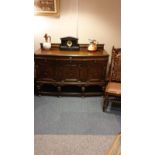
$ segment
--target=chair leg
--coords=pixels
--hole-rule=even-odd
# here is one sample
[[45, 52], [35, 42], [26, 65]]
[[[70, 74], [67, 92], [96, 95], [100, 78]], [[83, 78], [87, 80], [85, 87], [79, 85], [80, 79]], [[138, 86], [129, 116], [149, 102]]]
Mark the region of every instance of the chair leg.
[[103, 112], [105, 112], [108, 106], [109, 102], [109, 98], [107, 93], [105, 93], [103, 105]]

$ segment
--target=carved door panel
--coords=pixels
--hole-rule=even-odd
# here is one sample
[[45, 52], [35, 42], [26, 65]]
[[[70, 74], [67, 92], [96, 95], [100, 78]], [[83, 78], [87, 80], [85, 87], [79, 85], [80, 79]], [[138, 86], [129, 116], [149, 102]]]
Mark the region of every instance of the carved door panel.
[[87, 76], [88, 73], [86, 72], [88, 72], [87, 65], [88, 67], [87, 62], [81, 62], [79, 65], [79, 71], [80, 81], [82, 82], [86, 82], [88, 77]]
[[88, 66], [88, 81], [93, 82], [97, 82], [104, 81], [105, 79], [106, 66], [104, 62], [95, 60], [91, 62], [89, 62], [87, 68]]
[[37, 79], [42, 80], [56, 81], [55, 80], [55, 65], [52, 61], [44, 59], [40, 60], [36, 60], [35, 64], [37, 69], [36, 75]]
[[63, 62], [63, 66], [62, 75], [63, 81], [68, 82], [75, 82], [79, 81], [79, 67], [78, 63], [72, 62], [65, 62], [64, 64]]
[[58, 62], [56, 62], [55, 67], [55, 77], [56, 81], [62, 81], [63, 79], [63, 69], [62, 65]]

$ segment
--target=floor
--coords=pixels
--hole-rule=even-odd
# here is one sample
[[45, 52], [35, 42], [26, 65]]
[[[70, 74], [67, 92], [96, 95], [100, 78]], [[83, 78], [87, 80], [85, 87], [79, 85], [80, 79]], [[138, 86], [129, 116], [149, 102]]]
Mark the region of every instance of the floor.
[[35, 134], [39, 135], [43, 134], [60, 135], [115, 135], [121, 131], [121, 112], [119, 111], [113, 111], [109, 110], [109, 112], [103, 112], [102, 109], [102, 104], [103, 98], [101, 97], [62, 97], [42, 96], [35, 96], [34, 99], [34, 129]]
[[36, 155], [105, 155], [113, 141], [115, 137], [116, 136], [101, 136], [83, 135], [41, 135], [35, 135], [35, 143], [34, 148], [35, 146], [34, 153]]

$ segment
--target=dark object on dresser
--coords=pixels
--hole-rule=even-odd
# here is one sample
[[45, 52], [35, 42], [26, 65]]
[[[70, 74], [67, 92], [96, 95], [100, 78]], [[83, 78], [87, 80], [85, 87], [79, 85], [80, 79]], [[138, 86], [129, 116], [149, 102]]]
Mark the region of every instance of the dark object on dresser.
[[75, 96], [90, 96], [103, 95], [103, 90], [105, 86], [105, 81], [107, 65], [109, 56], [105, 50], [104, 52], [104, 45], [99, 43], [97, 52], [87, 52], [87, 44], [80, 45], [80, 51], [59, 51], [59, 44], [53, 44], [52, 50], [42, 50], [40, 49], [36, 51], [34, 56], [35, 62], [35, 83], [36, 91], [38, 95], [42, 95]]
[[116, 103], [121, 102], [121, 48], [114, 48], [113, 46], [112, 50], [111, 65], [110, 64], [109, 75], [109, 81], [106, 87], [104, 97], [103, 110], [104, 112], [107, 108], [109, 103], [110, 96]]
[[63, 37], [65, 38], [61, 38], [60, 50], [69, 51], [79, 51], [80, 49], [80, 47], [78, 43], [78, 39], [73, 37]]

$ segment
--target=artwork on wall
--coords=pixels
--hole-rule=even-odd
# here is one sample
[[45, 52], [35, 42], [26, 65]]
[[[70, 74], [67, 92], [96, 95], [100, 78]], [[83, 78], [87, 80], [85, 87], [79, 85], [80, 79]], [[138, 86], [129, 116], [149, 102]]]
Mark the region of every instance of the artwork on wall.
[[60, 5], [59, 1], [60, 3], [60, 0], [34, 0], [34, 7], [35, 15], [45, 15], [45, 16], [47, 15], [52, 16], [50, 15], [59, 16]]

